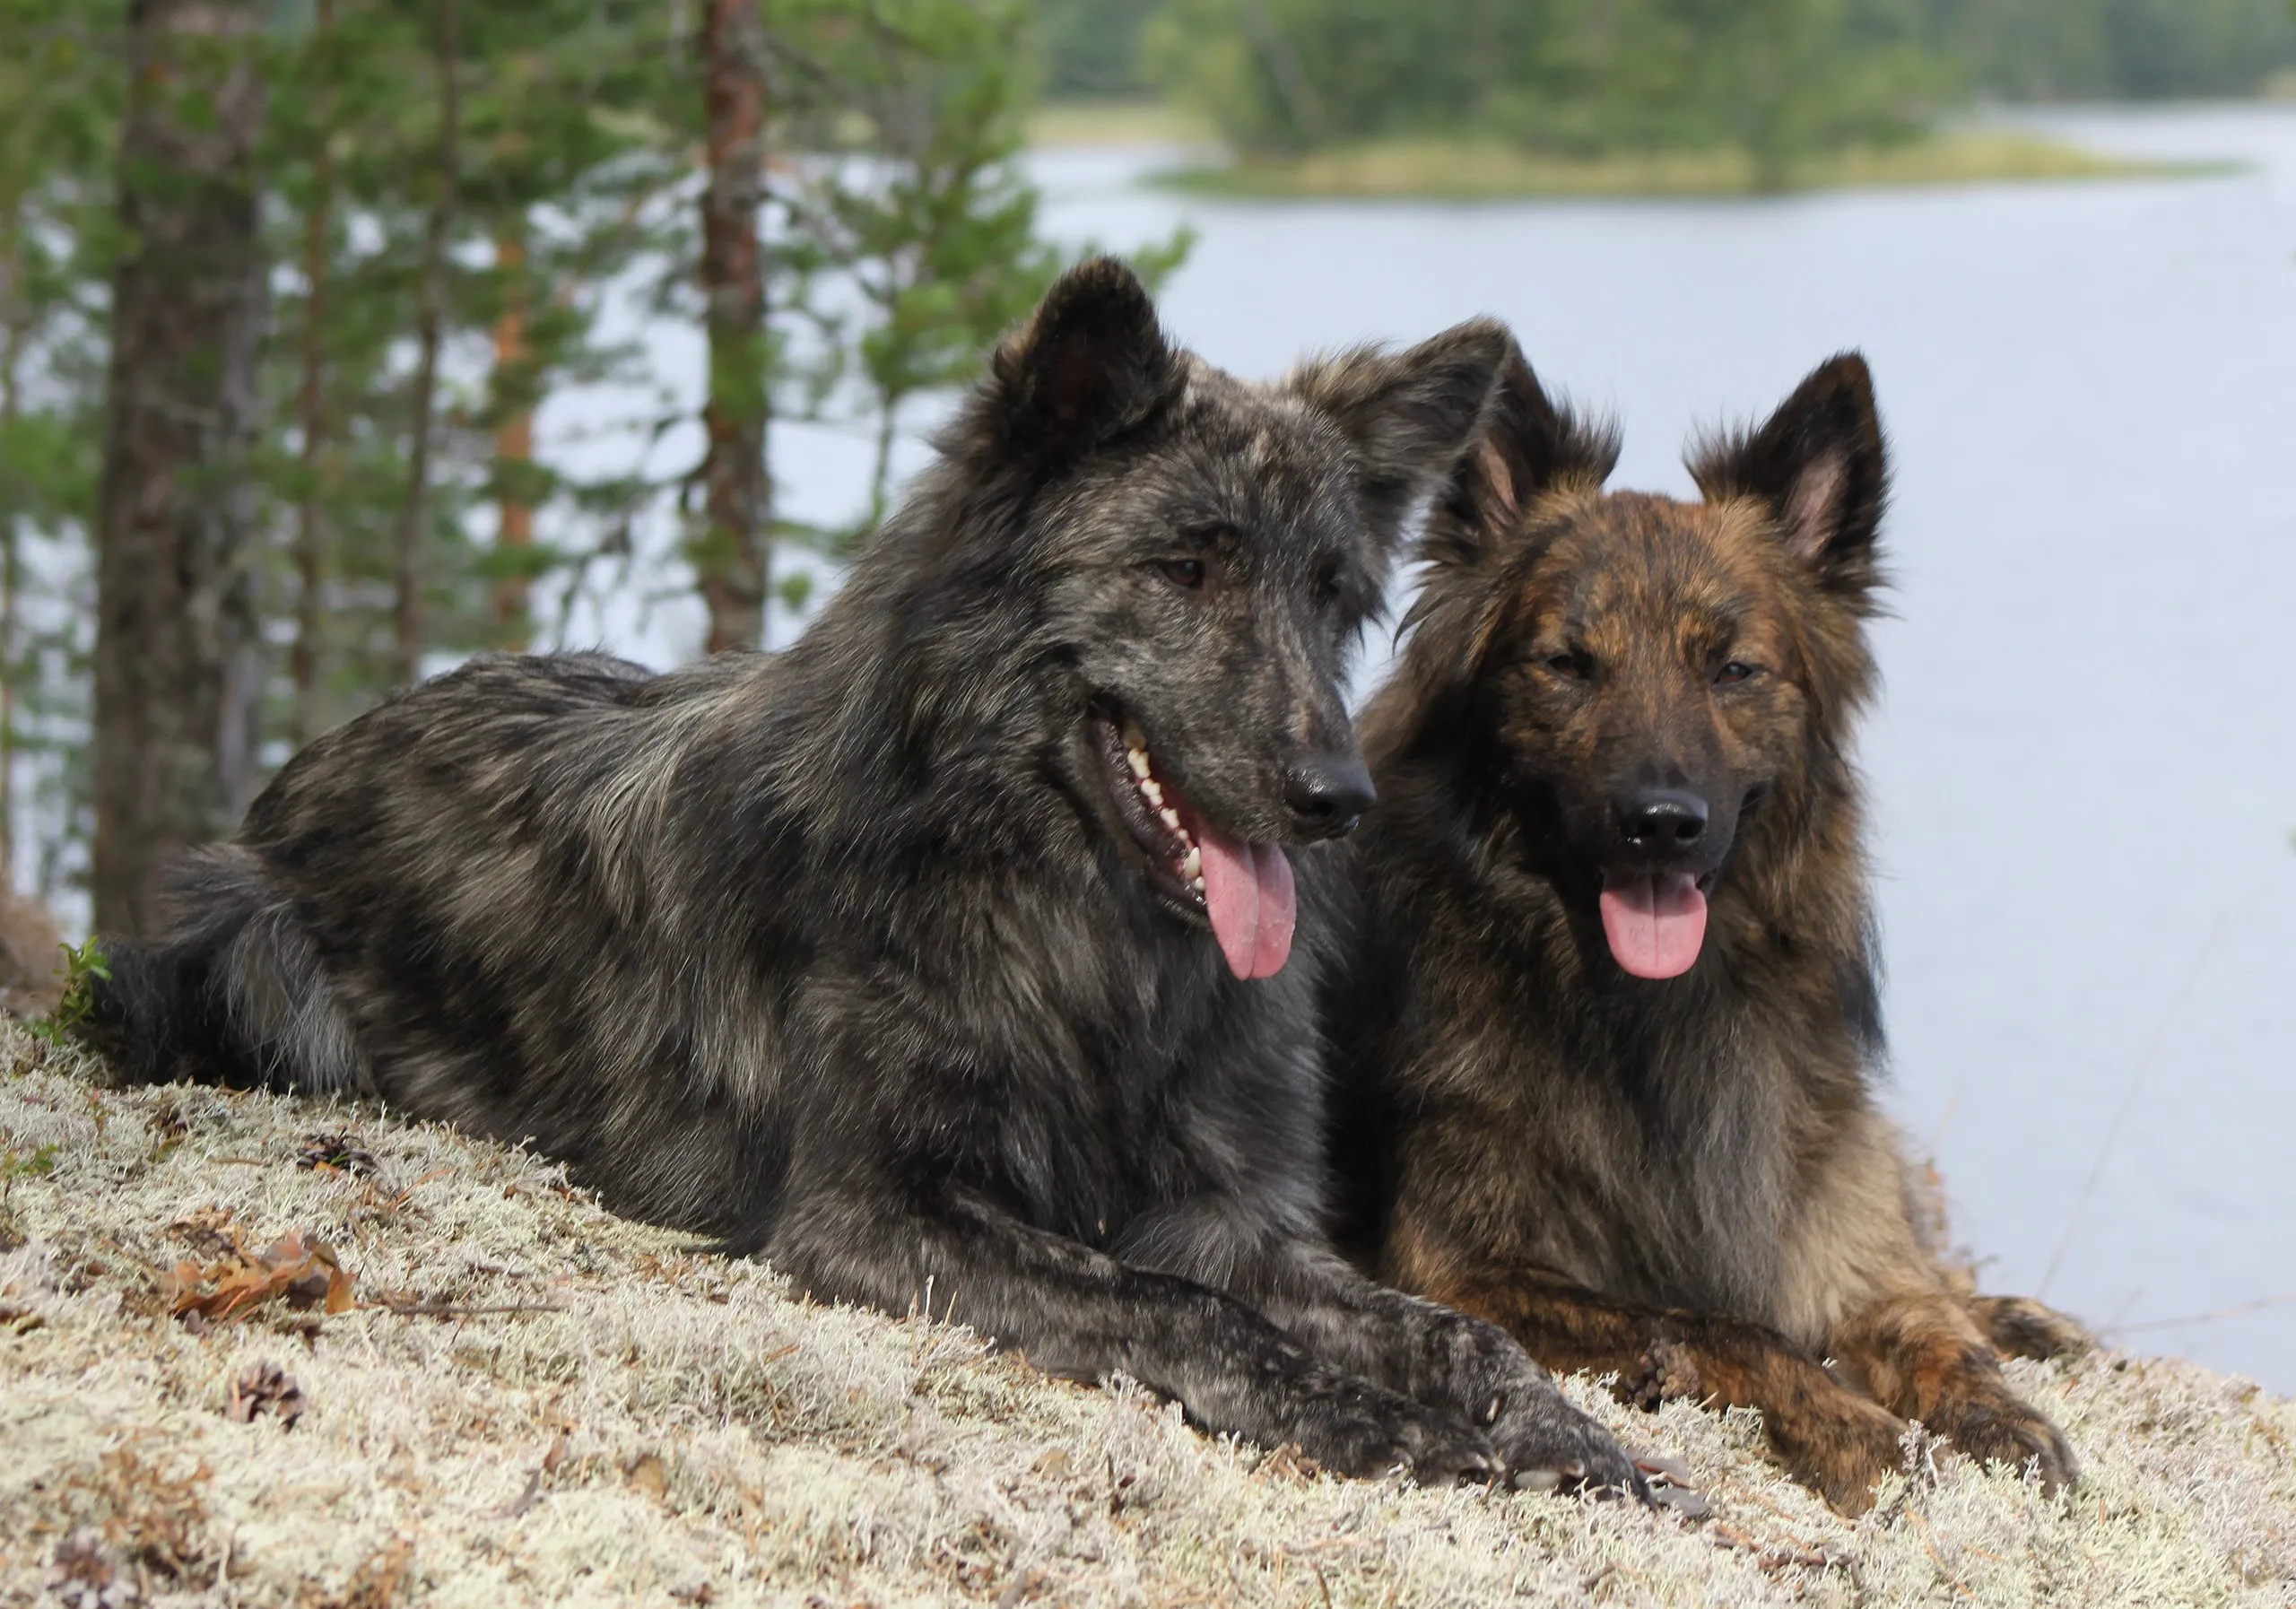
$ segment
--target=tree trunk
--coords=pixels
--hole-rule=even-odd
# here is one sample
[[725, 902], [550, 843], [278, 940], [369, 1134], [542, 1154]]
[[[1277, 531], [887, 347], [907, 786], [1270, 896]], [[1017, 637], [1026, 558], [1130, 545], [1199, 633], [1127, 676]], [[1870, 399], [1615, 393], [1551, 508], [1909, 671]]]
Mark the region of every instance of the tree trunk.
[[418, 332], [419, 352], [413, 401], [407, 489], [401, 506], [396, 544], [396, 637], [397, 680], [409, 685], [420, 676], [422, 645], [422, 551], [426, 531], [438, 362], [443, 335], [446, 257], [457, 200], [460, 120], [457, 0], [437, 0], [436, 54], [441, 99], [437, 187], [426, 230], [422, 264]]
[[153, 871], [174, 848], [230, 832], [253, 785], [260, 643], [255, 593], [259, 544], [250, 464], [266, 290], [253, 157], [265, 111], [256, 57], [262, 8], [255, 0], [142, 0], [131, 9], [128, 101], [118, 167], [124, 244], [114, 283], [111, 359], [98, 517], [98, 619], [95, 675], [93, 900], [100, 930], [130, 935], [144, 926]]
[[766, 461], [767, 395], [764, 285], [759, 228], [761, 202], [765, 92], [762, 26], [755, 0], [705, 0], [699, 50], [705, 83], [709, 174], [700, 202], [703, 239], [700, 268], [709, 351], [709, 392], [703, 416], [709, 446], [701, 471], [707, 526], [691, 555], [709, 618], [709, 651], [761, 644], [770, 578], [770, 518], [772, 492]]
[[[325, 626], [324, 593], [326, 558], [320, 483], [326, 463], [325, 358], [334, 184], [331, 117], [322, 117], [314, 158], [313, 193], [306, 220], [304, 262], [307, 289], [301, 344], [298, 411], [302, 480], [294, 544], [298, 582], [296, 637], [290, 655], [294, 699], [291, 741], [298, 750], [325, 730], [326, 720], [321, 660], [321, 639]], [[318, 0], [317, 26], [323, 41], [332, 33], [336, 0]]]
[[[526, 254], [524, 235], [518, 228], [505, 229], [496, 239], [497, 265], [506, 274], [506, 300], [493, 332], [496, 374], [514, 373], [529, 359], [523, 274]], [[530, 585], [525, 573], [501, 575], [494, 586], [492, 600], [497, 640], [503, 648], [522, 651], [531, 645]], [[512, 475], [533, 460], [534, 413], [524, 406], [499, 425], [494, 450], [499, 465], [509, 465]], [[531, 549], [535, 535], [535, 509], [524, 500], [514, 481], [500, 500], [498, 544], [509, 550]]]

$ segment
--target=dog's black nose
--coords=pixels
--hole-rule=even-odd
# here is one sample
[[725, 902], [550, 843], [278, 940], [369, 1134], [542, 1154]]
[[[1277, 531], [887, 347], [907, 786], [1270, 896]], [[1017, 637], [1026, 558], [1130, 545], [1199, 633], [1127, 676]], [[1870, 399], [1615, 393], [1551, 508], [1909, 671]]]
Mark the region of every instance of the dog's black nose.
[[1292, 763], [1283, 772], [1283, 800], [1298, 831], [1309, 838], [1338, 838], [1352, 831], [1361, 813], [1376, 803], [1376, 794], [1367, 769], [1360, 754], [1324, 754]]
[[1645, 788], [1620, 801], [1617, 809], [1620, 831], [1626, 843], [1637, 850], [1660, 854], [1694, 848], [1704, 835], [1709, 822], [1709, 807], [1703, 797], [1684, 789]]

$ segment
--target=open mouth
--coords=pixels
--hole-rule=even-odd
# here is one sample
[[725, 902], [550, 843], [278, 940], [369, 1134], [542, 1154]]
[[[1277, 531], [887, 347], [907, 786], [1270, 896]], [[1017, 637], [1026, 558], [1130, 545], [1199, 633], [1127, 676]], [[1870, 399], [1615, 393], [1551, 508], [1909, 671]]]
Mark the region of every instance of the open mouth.
[[1708, 896], [1717, 874], [1633, 872], [1606, 874], [1599, 901], [1605, 934], [1614, 960], [1624, 971], [1637, 978], [1657, 980], [1676, 978], [1692, 970], [1701, 950], [1708, 920]]
[[1109, 762], [1119, 813], [1147, 857], [1155, 879], [1167, 892], [1178, 895], [1198, 913], [1205, 910], [1201, 848], [1183, 811], [1184, 800], [1177, 788], [1157, 776], [1143, 735], [1137, 725], [1096, 714], [1103, 753]]
[[1091, 717], [1118, 814], [1144, 857], [1151, 883], [1182, 910], [1208, 920], [1235, 977], [1248, 980], [1272, 977], [1287, 962], [1296, 922], [1296, 893], [1291, 865], [1280, 845], [1255, 843], [1224, 831], [1193, 806], [1169, 777], [1160, 774], [1141, 726], [1096, 710]]

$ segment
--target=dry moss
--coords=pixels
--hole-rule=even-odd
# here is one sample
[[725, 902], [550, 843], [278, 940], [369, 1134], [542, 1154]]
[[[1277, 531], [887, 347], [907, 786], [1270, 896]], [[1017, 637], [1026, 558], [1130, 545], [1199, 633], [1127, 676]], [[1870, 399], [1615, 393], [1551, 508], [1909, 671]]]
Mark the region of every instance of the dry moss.
[[[2071, 1367], [2018, 1365], [2017, 1385], [2064, 1422], [2084, 1458], [2087, 1483], [2067, 1501], [1940, 1456], [1857, 1524], [1835, 1518], [1761, 1457], [1752, 1415], [1622, 1410], [1585, 1380], [1572, 1393], [1633, 1441], [1685, 1454], [1716, 1514], [1699, 1526], [1611, 1504], [1332, 1480], [1191, 1431], [1144, 1394], [1048, 1383], [951, 1327], [796, 1302], [767, 1268], [696, 1255], [681, 1237], [605, 1215], [540, 1159], [358, 1109], [196, 1090], [101, 1091], [79, 1062], [4, 1025], [0, 1050], [0, 1603], [474, 1604], [573, 1603], [1370, 1605], [1439, 1603], [2287, 1605], [2296, 1594], [2296, 1406], [2189, 1365], [2103, 1355]], [[171, 1318], [162, 1290], [178, 1260], [218, 1256], [234, 1227], [254, 1246], [298, 1231], [330, 1243], [366, 1305], [335, 1316], [273, 1300], [223, 1325]], [[291, 1423], [248, 1400], [284, 1401], [265, 1366], [292, 1378], [301, 1412]], [[373, 1168], [298, 1165], [306, 1154], [371, 1157]]]

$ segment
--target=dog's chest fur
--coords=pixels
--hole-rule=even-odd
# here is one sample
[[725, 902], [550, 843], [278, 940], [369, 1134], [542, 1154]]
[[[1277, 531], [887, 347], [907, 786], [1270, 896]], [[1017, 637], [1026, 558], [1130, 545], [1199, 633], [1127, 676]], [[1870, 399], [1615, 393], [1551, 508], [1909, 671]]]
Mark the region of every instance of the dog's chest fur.
[[1581, 1283], [1657, 1304], [1760, 1315], [1769, 1310], [1796, 1198], [1791, 1154], [1802, 1102], [1761, 1023], [1724, 983], [1710, 986], [1698, 1012], [1655, 1011], [1622, 990], [1587, 999], [1550, 987], [1540, 973], [1511, 970], [1500, 992], [1513, 1009], [1466, 1053], [1497, 1062], [1476, 1077], [1483, 1088], [1508, 1091], [1508, 1133], [1525, 1136], [1552, 1178], [1569, 1178], [1576, 1210], [1525, 1201], [1520, 1230], [1534, 1245], [1533, 1261]]
[[1243, 984], [1228, 976], [1211, 938], [1147, 906], [1123, 867], [1101, 867], [1095, 854], [1074, 866], [1039, 864], [1030, 878], [998, 870], [1002, 899], [961, 897], [951, 905], [952, 925], [976, 930], [920, 938], [916, 957], [964, 956], [963, 970], [923, 980], [918, 994], [946, 1004], [941, 1022], [908, 1027], [921, 1075], [905, 1126], [909, 1149], [931, 1149], [945, 1136], [958, 1178], [1001, 1196], [1028, 1222], [1106, 1248], [1125, 1240], [1143, 1218], [1183, 1199], [1257, 1179], [1270, 1155], [1312, 1154], [1314, 1083], [1307, 962], [1268, 982]]
[[[1659, 988], [1594, 971], [1598, 963], [1544, 880], [1508, 870], [1488, 843], [1422, 835], [1414, 853], [1383, 851], [1378, 839], [1412, 812], [1402, 798], [1396, 819], [1370, 824], [1354, 851], [1372, 866], [1371, 905], [1391, 929], [1357, 953], [1361, 976], [1390, 978], [1402, 993], [1352, 1020], [1344, 1008], [1332, 1013], [1341, 1054], [1386, 1074], [1342, 1074], [1348, 1124], [1389, 1151], [1378, 1191], [1419, 1204], [1510, 1260], [1640, 1302], [1780, 1320], [1790, 1282], [1787, 1260], [1806, 1216], [1825, 1205], [1819, 1175], [1848, 1115], [1862, 1109], [1867, 1049], [1848, 1030], [1833, 979], [1726, 904], [1717, 910], [1715, 948], [1693, 976]], [[1375, 1204], [1356, 1231], [1376, 1235], [1383, 1209]]]

